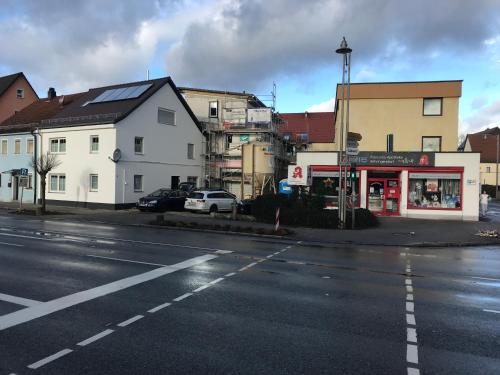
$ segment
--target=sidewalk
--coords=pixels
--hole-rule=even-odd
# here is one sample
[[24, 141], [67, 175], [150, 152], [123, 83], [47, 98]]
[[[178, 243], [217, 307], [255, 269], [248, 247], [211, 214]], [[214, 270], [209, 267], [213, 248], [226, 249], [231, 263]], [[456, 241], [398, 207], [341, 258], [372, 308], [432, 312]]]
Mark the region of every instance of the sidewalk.
[[[295, 233], [288, 238], [295, 240], [322, 245], [342, 244], [349, 245], [361, 245], [422, 247], [427, 246], [453, 246], [460, 247], [465, 246], [500, 245], [500, 238], [482, 237], [475, 235], [480, 230], [500, 230], [500, 223], [495, 220], [474, 222], [410, 219], [398, 217], [379, 217], [380, 227], [358, 230], [336, 230], [289, 227]], [[17, 203], [0, 203], [0, 213], [9, 213], [17, 217], [25, 217], [56, 220], [66, 220], [105, 223], [117, 225], [142, 226], [147, 226], [161, 213], [142, 213], [135, 209], [114, 211], [102, 209], [92, 209], [58, 206], [47, 206], [48, 211], [57, 213], [39, 217], [28, 215], [20, 215], [14, 212], [18, 207]], [[165, 220], [202, 223], [229, 224], [257, 228], [273, 228], [273, 225], [264, 223], [226, 220], [213, 218], [206, 214], [200, 214], [188, 212], [165, 212]], [[23, 208], [34, 209], [33, 205], [26, 204]]]

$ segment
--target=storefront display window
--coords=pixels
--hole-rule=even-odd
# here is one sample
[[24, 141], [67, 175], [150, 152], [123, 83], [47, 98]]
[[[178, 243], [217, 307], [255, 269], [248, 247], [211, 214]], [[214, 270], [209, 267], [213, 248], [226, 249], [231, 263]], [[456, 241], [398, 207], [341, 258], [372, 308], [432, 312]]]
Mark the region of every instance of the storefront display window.
[[[312, 193], [324, 196], [326, 201], [327, 208], [337, 207], [338, 203], [339, 187], [340, 183], [339, 178], [339, 172], [326, 172], [320, 173], [313, 174], [312, 183]], [[359, 206], [359, 201], [360, 175], [357, 171], [356, 186], [356, 194], [357, 198], [356, 206]], [[350, 203], [352, 192], [351, 179], [347, 178], [347, 191], [348, 205]]]
[[409, 173], [409, 182], [408, 205], [408, 209], [417, 208], [450, 209], [461, 209], [461, 173]]

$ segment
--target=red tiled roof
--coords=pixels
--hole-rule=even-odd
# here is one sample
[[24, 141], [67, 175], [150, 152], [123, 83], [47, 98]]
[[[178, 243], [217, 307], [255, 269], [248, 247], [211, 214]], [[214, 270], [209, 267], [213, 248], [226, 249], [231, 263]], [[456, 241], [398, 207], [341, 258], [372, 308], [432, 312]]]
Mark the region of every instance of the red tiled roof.
[[335, 113], [333, 112], [305, 112], [303, 113], [280, 113], [280, 117], [285, 122], [278, 127], [278, 133], [282, 136], [289, 134], [292, 140], [298, 139], [298, 134], [308, 134], [308, 143], [329, 143], [334, 141], [335, 133], [334, 119]]
[[500, 134], [500, 130], [497, 126], [497, 128], [489, 129], [478, 133], [472, 134], [468, 134], [467, 138], [471, 147], [471, 152], [481, 152], [480, 163], [496, 163], [497, 153], [497, 134]]

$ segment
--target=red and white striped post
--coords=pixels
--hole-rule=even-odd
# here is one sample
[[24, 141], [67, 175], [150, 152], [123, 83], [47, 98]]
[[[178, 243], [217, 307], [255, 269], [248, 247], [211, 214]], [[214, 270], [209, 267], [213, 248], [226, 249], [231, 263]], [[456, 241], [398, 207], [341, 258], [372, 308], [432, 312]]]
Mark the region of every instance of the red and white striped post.
[[280, 213], [280, 209], [279, 206], [276, 210], [275, 221], [275, 230], [276, 232], [279, 228], [279, 219]]

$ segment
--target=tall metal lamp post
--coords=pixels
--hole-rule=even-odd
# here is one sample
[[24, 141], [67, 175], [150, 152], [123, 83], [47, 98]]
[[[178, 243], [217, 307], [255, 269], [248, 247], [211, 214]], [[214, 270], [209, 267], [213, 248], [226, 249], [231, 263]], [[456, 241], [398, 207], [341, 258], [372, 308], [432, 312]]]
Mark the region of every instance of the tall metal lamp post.
[[[344, 230], [346, 219], [346, 200], [347, 178], [347, 158], [346, 149], [347, 137], [349, 130], [349, 111], [350, 89], [350, 75], [351, 55], [352, 49], [349, 47], [344, 36], [339, 47], [335, 52], [343, 55], [342, 72], [342, 87], [341, 117], [341, 121], [339, 149], [339, 163], [340, 167], [339, 184], [339, 198], [338, 202], [339, 228]], [[346, 82], [346, 74], [347, 76], [347, 85]], [[347, 87], [347, 96], [346, 93], [346, 85]]]

